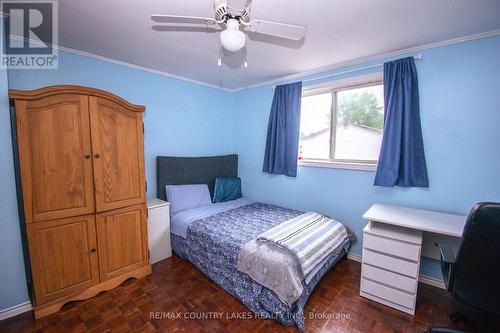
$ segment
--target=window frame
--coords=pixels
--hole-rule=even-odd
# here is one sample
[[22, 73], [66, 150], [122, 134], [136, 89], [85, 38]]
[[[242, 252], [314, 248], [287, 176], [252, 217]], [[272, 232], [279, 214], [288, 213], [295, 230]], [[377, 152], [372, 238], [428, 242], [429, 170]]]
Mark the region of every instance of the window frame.
[[324, 84], [303, 89], [301, 98], [328, 93], [332, 94], [332, 100], [330, 110], [331, 117], [330, 122], [330, 138], [329, 159], [311, 158], [304, 158], [298, 161], [298, 166], [315, 167], [320, 167], [371, 171], [376, 171], [379, 160], [365, 160], [343, 159], [335, 159], [335, 149], [337, 120], [337, 96], [338, 92], [348, 90], [379, 85], [383, 85], [383, 77], [382, 73], [375, 73], [375, 75], [370, 75], [363, 77], [359, 77], [351, 79], [334, 81]]

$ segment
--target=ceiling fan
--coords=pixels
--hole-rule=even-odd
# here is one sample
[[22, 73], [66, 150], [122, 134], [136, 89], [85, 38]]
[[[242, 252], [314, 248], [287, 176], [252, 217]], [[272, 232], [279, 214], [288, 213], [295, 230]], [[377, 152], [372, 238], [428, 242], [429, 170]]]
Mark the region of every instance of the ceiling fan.
[[[199, 26], [203, 26], [221, 31], [220, 36], [220, 43], [228, 52], [236, 52], [242, 49], [246, 43], [246, 36], [245, 32], [249, 31], [262, 34], [298, 41], [305, 37], [307, 27], [257, 19], [250, 19], [250, 12], [252, 0], [247, 0], [246, 5], [244, 9], [236, 9], [228, 6], [227, 0], [214, 0], [214, 6], [215, 14], [214, 18], [172, 15], [159, 15], [155, 14], [151, 15], [151, 19], [155, 22], [169, 24], [166, 26], [172, 26], [174, 25], [184, 27]], [[221, 64], [220, 55], [219, 57], [219, 67]]]

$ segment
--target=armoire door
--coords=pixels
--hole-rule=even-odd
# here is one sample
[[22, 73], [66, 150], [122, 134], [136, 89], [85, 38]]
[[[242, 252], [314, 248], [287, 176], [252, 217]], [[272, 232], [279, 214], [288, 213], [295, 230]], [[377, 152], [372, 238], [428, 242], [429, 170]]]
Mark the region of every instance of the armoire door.
[[39, 305], [82, 290], [99, 283], [99, 275], [97, 251], [95, 222], [93, 214], [57, 220], [28, 224], [28, 234], [36, 303]]
[[97, 214], [97, 235], [99, 251], [100, 279], [104, 281], [142, 267], [148, 263], [147, 252], [147, 226], [145, 204], [140, 204], [133, 206]]
[[76, 94], [52, 95], [51, 96], [31, 101], [20, 100], [16, 101], [16, 113], [17, 133], [25, 217], [27, 223], [42, 221], [86, 214], [94, 213], [94, 197], [88, 101], [88, 97]]
[[102, 212], [145, 202], [144, 155], [143, 146], [143, 129], [141, 113], [129, 111], [122, 106], [110, 100], [91, 96], [89, 98], [94, 169], [96, 212]]

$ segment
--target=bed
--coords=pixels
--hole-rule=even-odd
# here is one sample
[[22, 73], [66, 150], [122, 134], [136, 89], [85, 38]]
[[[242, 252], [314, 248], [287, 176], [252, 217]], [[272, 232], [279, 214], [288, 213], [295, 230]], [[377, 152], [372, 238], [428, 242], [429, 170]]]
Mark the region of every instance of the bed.
[[[302, 332], [304, 328], [304, 307], [311, 293], [324, 274], [345, 255], [349, 240], [344, 245], [329, 255], [321, 264], [307, 283], [303, 282], [303, 290], [299, 298], [291, 305], [286, 304], [270, 289], [256, 282], [248, 275], [238, 270], [238, 255], [242, 247], [266, 231], [284, 222], [299, 216], [302, 212], [242, 198], [235, 200], [187, 210], [173, 215], [171, 219], [171, 241], [173, 251], [182, 258], [189, 261], [222, 288], [238, 299], [259, 318], [268, 319], [275, 319], [286, 325], [296, 325]], [[207, 184], [212, 195], [216, 177], [237, 177], [238, 163], [238, 155], [228, 155], [224, 156], [200, 157], [157, 157], [157, 192], [160, 199], [166, 200], [165, 185], [200, 184]]]

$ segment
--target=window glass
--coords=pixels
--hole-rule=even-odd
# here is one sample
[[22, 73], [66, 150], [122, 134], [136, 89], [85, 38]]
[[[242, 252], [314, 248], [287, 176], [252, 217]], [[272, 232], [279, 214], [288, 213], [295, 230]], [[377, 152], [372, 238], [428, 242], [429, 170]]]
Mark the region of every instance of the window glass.
[[299, 144], [299, 159], [315, 158], [316, 159], [328, 159], [330, 151], [331, 108], [332, 106], [332, 94], [329, 92], [305, 97], [302, 98], [301, 111], [300, 139]]
[[382, 140], [382, 133], [384, 117], [383, 108], [383, 85], [377, 85], [362, 88], [343, 90], [337, 92], [337, 121], [335, 141], [335, 149], [334, 158], [341, 160], [377, 161], [378, 159]]
[[302, 98], [299, 149], [299, 160], [320, 160], [344, 162], [377, 164], [382, 140], [384, 116], [383, 101], [383, 84], [374, 84], [372, 85], [337, 89], [323, 90], [317, 93], [307, 91]]

